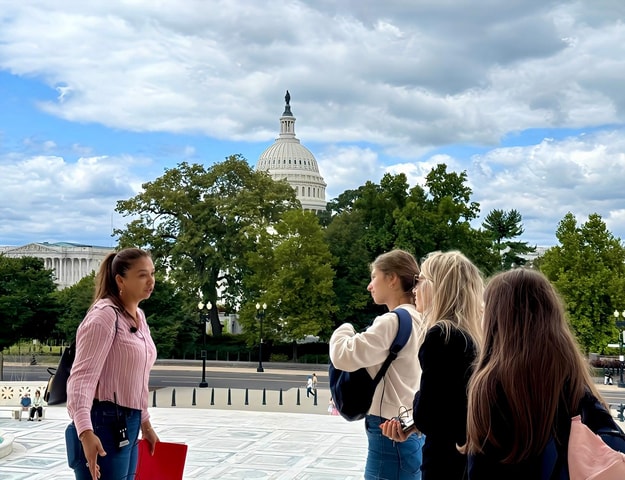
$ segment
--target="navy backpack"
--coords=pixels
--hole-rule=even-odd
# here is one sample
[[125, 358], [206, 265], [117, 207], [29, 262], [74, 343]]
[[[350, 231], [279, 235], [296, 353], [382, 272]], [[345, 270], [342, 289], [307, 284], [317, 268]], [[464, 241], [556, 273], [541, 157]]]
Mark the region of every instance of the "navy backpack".
[[336, 407], [342, 417], [349, 421], [355, 421], [364, 418], [370, 408], [377, 385], [383, 377], [391, 364], [408, 341], [412, 332], [412, 318], [406, 309], [399, 308], [391, 312], [397, 314], [399, 321], [398, 333], [390, 347], [388, 356], [373, 380], [365, 367], [352, 372], [347, 372], [336, 368], [330, 360], [329, 375], [330, 391]]

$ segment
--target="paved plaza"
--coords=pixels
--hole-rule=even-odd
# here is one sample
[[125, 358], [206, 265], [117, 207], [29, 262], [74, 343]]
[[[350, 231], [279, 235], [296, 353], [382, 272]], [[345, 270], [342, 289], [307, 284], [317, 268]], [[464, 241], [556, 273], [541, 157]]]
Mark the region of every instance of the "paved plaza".
[[[183, 479], [213, 479], [236, 480], [248, 479], [349, 480], [362, 479], [366, 455], [367, 443], [363, 421], [350, 423], [337, 416], [328, 415], [327, 410], [329, 395], [328, 389], [319, 389], [317, 402], [305, 396], [305, 389], [291, 389], [283, 392], [246, 390], [175, 388], [163, 388], [150, 396], [152, 423], [162, 441], [186, 443], [189, 447]], [[46, 407], [46, 418], [41, 422], [16, 421], [5, 416], [0, 418], [0, 434], [14, 436], [14, 451], [5, 458], [0, 458], [0, 480], [73, 480], [73, 474], [67, 465], [64, 438], [64, 430], [69, 421], [65, 406]], [[609, 402], [611, 396], [620, 395], [623, 389], [600, 385], [602, 392]]]
[[[165, 389], [159, 395], [157, 402], [168, 406], [151, 408], [152, 422], [162, 441], [186, 443], [189, 447], [183, 479], [295, 479], [344, 480], [361, 479], [366, 455], [366, 438], [363, 422], [348, 423], [340, 417], [327, 415], [327, 392], [320, 391], [317, 406], [304, 393], [300, 406], [295, 405], [297, 389], [283, 393], [283, 406], [279, 405], [278, 392], [267, 392], [266, 405], [262, 405], [262, 392], [250, 392], [248, 397], [249, 405], [245, 406], [244, 391], [231, 391], [232, 405], [227, 406], [227, 390], [215, 391], [215, 406], [210, 405], [210, 388], [197, 393], [196, 407], [171, 407], [164, 399], [171, 399], [171, 389]], [[0, 432], [14, 436], [14, 452], [0, 460], [0, 480], [43, 480], [50, 479], [69, 480], [75, 478], [66, 461], [64, 430], [69, 421], [65, 407], [46, 407], [46, 419], [41, 422], [18, 421], [0, 417]], [[193, 389], [177, 389], [176, 404], [190, 405]]]

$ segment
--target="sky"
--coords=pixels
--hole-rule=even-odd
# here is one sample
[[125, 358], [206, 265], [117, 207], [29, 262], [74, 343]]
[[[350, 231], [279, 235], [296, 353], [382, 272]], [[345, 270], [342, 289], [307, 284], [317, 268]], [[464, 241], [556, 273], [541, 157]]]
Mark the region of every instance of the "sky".
[[285, 92], [289, 89], [297, 137], [315, 156], [327, 185], [327, 201], [368, 181], [378, 183], [385, 173], [405, 173], [411, 185], [421, 184], [432, 167], [444, 162], [450, 171], [465, 172], [481, 213], [474, 226], [479, 227], [490, 210], [519, 210], [525, 232], [520, 239], [536, 246], [555, 246], [557, 225], [569, 211], [581, 223], [597, 212], [617, 239], [625, 238], [625, 6], [623, 0], [552, 1], [548, 0], [317, 0], [269, 2], [260, 0], [91, 1], [0, 0], [0, 245], [21, 245], [32, 242], [73, 242], [103, 246], [117, 245], [110, 232], [129, 221], [115, 212], [116, 202], [137, 195], [143, 182], [152, 181], [184, 161], [208, 166], [240, 153], [253, 165], [278, 136]]

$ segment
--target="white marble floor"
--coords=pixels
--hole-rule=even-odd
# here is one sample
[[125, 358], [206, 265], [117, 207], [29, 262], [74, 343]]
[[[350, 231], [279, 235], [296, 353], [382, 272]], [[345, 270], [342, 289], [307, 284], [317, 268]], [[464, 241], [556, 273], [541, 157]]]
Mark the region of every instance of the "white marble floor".
[[[162, 441], [183, 442], [189, 446], [183, 479], [217, 479], [232, 480], [249, 479], [350, 480], [361, 479], [366, 455], [366, 438], [363, 422], [349, 423], [338, 417], [320, 414], [226, 410], [175, 407], [175, 408], [151, 408], [152, 421]], [[0, 418], [0, 432], [15, 436], [14, 452], [0, 460], [0, 480], [43, 480], [52, 479], [69, 480], [74, 478], [66, 462], [64, 430], [69, 420], [64, 407], [48, 407], [45, 420], [41, 422], [29, 422]]]

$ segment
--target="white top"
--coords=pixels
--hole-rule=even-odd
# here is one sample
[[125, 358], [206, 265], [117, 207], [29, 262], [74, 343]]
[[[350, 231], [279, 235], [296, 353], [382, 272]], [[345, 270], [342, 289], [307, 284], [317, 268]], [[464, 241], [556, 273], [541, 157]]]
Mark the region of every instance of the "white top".
[[[330, 359], [336, 368], [346, 371], [353, 371], [366, 367], [372, 378], [376, 375], [389, 353], [389, 349], [397, 334], [399, 326], [398, 315], [388, 312], [376, 318], [371, 326], [361, 333], [356, 333], [352, 325], [347, 322], [337, 328], [330, 339]], [[415, 392], [419, 389], [421, 374], [418, 353], [426, 332], [420, 315], [412, 304], [403, 304], [396, 307], [406, 309], [411, 314], [413, 330], [407, 343], [390, 366], [386, 374], [377, 386], [369, 414], [376, 415], [388, 419], [398, 415], [402, 406], [411, 409]]]

